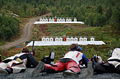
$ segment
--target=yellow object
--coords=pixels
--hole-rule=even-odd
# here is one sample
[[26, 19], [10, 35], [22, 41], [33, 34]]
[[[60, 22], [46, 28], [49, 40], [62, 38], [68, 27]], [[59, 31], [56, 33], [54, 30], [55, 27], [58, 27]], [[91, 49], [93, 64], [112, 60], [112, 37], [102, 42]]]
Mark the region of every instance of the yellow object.
[[16, 61], [18, 61], [20, 63], [23, 61], [19, 58], [17, 58]]

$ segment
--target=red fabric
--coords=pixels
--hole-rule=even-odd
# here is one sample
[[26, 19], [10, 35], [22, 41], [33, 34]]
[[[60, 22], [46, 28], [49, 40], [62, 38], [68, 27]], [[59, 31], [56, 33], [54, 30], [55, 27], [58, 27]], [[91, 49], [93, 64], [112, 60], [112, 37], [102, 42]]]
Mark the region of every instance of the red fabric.
[[66, 41], [66, 37], [63, 37], [63, 41]]
[[53, 65], [56, 65], [54, 66], [47, 64], [45, 64], [45, 68], [48, 69], [52, 69], [56, 71], [61, 71], [65, 70], [65, 63], [59, 62], [59, 61]]
[[76, 59], [80, 54], [79, 52], [76, 56]]
[[74, 72], [80, 72], [80, 68], [78, 64], [74, 61], [70, 61], [66, 63], [66, 69], [68, 70], [72, 70]]
[[57, 18], [54, 18], [54, 22], [58, 21], [57, 20]]
[[80, 72], [80, 68], [79, 65], [74, 61], [72, 60], [66, 63], [64, 63], [59, 61], [53, 65], [56, 65], [54, 66], [47, 64], [45, 64], [45, 68], [48, 69], [52, 69], [56, 71], [70, 70], [72, 70], [74, 72]]

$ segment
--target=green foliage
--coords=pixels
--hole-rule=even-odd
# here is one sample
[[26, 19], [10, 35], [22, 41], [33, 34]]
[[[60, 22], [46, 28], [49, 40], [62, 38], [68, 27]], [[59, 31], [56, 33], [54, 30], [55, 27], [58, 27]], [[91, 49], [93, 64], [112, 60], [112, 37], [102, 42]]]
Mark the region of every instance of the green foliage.
[[8, 11], [10, 11], [10, 15], [11, 13], [16, 14], [22, 17], [28, 17], [32, 16], [41, 15], [47, 13], [46, 3], [45, 5], [43, 4], [41, 4], [41, 0], [0, 0], [0, 7], [1, 5], [0, 11], [5, 11], [3, 12]]
[[120, 7], [116, 7], [113, 11], [113, 14], [111, 18], [111, 25], [113, 26], [114, 30], [115, 30], [119, 31], [120, 29]]
[[102, 8], [99, 4], [99, 6], [97, 6], [96, 11], [98, 13], [102, 14], [103, 12]]
[[[64, 17], [77, 17], [77, 19], [83, 21], [87, 24], [91, 26], [100, 26], [107, 25], [112, 22], [110, 21], [113, 20], [116, 22], [118, 21], [114, 20], [114, 18], [110, 18], [112, 17], [110, 16], [115, 17], [114, 15], [116, 12], [116, 11], [112, 11], [118, 6], [119, 6], [120, 2], [119, 0], [74, 0], [76, 1], [72, 0], [52, 0], [46, 1], [48, 0], [43, 0], [42, 3], [48, 5], [49, 10], [53, 13], [53, 16]], [[118, 11], [120, 11], [118, 8], [117, 11]]]
[[3, 49], [0, 49], [0, 54], [2, 59], [6, 58], [7, 57], [3, 55]]
[[110, 24], [111, 17], [112, 15], [112, 10], [110, 6], [109, 9], [108, 7], [105, 13], [106, 21], [107, 24]]
[[105, 25], [105, 18], [102, 14], [94, 13], [89, 13], [85, 20], [85, 23], [91, 26], [103, 26], [104, 23]]
[[111, 23], [111, 21], [115, 21], [112, 24], [118, 27], [117, 20], [115, 20], [116, 15], [114, 14], [118, 14], [119, 9], [115, 9], [120, 6], [120, 0], [0, 0], [1, 9], [0, 10], [1, 11], [5, 12], [6, 11], [10, 11], [10, 13], [13, 13], [23, 17], [28, 17], [32, 16], [41, 15], [50, 12], [52, 12], [53, 16], [64, 17], [77, 17], [77, 19], [83, 21], [87, 24], [91, 26], [100, 26], [107, 25]]
[[16, 35], [17, 32], [18, 34], [19, 28], [19, 21], [16, 19], [12, 17], [4, 15], [0, 15], [0, 40], [9, 40], [12, 36]]

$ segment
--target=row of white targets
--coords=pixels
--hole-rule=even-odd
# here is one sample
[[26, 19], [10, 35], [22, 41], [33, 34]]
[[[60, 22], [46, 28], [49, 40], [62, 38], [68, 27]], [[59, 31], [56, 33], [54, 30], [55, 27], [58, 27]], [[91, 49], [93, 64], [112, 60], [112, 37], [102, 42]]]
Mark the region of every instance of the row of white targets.
[[40, 18], [39, 21], [42, 22], [77, 22], [77, 19], [75, 17], [73, 20], [70, 18]]
[[91, 41], [95, 41], [95, 38], [93, 37], [90, 38], [90, 40], [87, 39], [89, 38], [83, 37], [78, 38], [76, 37], [69, 37], [65, 38], [59, 37], [52, 38], [54, 37], [42, 37], [42, 41]]

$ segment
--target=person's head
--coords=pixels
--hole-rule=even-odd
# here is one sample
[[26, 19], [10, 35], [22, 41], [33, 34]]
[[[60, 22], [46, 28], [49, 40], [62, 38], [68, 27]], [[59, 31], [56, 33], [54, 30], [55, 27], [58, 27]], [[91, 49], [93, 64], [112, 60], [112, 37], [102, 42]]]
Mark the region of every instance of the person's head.
[[73, 51], [82, 51], [82, 49], [79, 45], [78, 47], [78, 44], [73, 44], [70, 46], [70, 50]]
[[83, 50], [79, 45], [77, 48], [77, 51], [82, 51]]
[[24, 47], [22, 51], [22, 52], [27, 53], [29, 53], [29, 49], [26, 47]]

